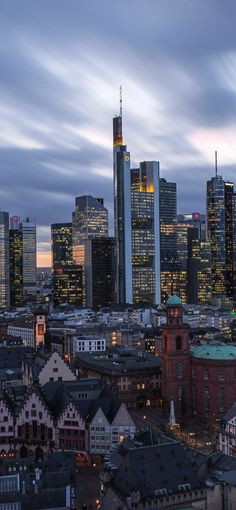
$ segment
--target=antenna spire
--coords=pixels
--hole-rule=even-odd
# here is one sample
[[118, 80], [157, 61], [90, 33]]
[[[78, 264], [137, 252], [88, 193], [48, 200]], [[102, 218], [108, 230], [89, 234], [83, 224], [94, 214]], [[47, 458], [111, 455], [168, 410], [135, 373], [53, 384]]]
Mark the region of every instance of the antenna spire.
[[120, 115], [122, 118], [122, 85], [120, 85]]
[[217, 161], [217, 151], [215, 151], [215, 176], [217, 177], [218, 168]]

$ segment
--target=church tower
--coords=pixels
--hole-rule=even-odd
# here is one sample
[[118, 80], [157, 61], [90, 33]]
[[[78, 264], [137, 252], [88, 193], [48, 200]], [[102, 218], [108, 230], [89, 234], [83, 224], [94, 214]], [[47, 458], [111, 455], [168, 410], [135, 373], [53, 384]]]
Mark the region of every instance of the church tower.
[[191, 395], [190, 372], [189, 334], [189, 326], [183, 324], [182, 311], [182, 304], [179, 296], [171, 296], [167, 301], [166, 307], [167, 309], [167, 324], [163, 326], [162, 331], [162, 390], [163, 404], [168, 412], [171, 400], [173, 400], [176, 417], [180, 418], [184, 416], [189, 416], [192, 414]]

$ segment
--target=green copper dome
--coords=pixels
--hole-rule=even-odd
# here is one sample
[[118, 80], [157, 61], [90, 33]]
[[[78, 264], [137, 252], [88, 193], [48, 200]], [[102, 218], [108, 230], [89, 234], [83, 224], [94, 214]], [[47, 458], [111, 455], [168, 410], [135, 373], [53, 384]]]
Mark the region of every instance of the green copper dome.
[[182, 304], [181, 299], [176, 295], [174, 295], [169, 297], [166, 304], [169, 305], [180, 305]]
[[217, 342], [210, 344], [206, 344], [191, 348], [191, 355], [195, 358], [209, 359], [216, 360], [236, 360], [236, 347], [229, 344]]

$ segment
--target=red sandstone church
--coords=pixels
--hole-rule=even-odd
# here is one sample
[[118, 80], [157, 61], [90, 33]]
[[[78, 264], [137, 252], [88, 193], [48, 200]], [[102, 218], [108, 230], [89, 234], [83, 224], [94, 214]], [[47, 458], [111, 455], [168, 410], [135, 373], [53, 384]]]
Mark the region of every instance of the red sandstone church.
[[219, 421], [236, 400], [236, 347], [232, 345], [214, 341], [197, 346], [191, 347], [189, 337], [189, 326], [183, 323], [181, 299], [177, 296], [171, 296], [167, 302], [167, 322], [162, 331], [162, 391], [163, 403], [168, 410], [172, 398], [174, 402], [175, 414], [178, 419], [185, 416], [195, 416], [209, 422]]

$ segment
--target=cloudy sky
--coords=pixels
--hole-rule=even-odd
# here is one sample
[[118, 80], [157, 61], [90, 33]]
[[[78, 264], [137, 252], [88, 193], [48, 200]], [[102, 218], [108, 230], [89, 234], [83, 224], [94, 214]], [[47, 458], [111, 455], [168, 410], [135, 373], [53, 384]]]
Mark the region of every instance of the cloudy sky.
[[112, 219], [112, 117], [119, 109], [119, 85], [123, 85], [124, 115], [124, 135], [134, 163], [144, 159], [159, 159], [162, 176], [178, 183], [178, 208], [181, 213], [205, 209], [205, 181], [214, 174], [214, 149], [218, 150], [219, 173], [225, 178], [236, 180], [236, 33], [235, 28], [236, 0], [87, 0], [0, 0], [0, 208], [13, 214], [36, 217], [38, 227], [38, 265], [48, 265], [50, 260], [50, 223], [70, 220], [76, 195], [90, 194], [104, 197]]

